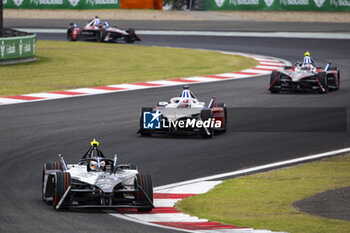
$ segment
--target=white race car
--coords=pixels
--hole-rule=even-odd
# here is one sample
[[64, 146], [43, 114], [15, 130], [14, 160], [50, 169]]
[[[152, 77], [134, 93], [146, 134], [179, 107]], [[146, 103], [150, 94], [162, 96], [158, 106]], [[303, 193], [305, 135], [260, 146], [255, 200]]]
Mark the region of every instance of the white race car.
[[199, 134], [203, 137], [212, 137], [215, 131], [226, 131], [227, 119], [227, 114], [226, 105], [223, 103], [215, 103], [215, 96], [211, 100], [207, 107], [204, 102], [199, 101], [190, 90], [188, 86], [184, 86], [183, 90], [179, 97], [174, 97], [170, 99], [170, 102], [158, 102], [157, 107], [146, 107], [142, 109], [140, 120], [140, 128], [138, 132], [143, 136], [149, 136], [153, 133], [168, 133], [195, 134]]
[[153, 189], [151, 176], [147, 174], [143, 174], [139, 173], [136, 166], [132, 164], [117, 164], [117, 156], [115, 155], [114, 159], [107, 159], [98, 147], [99, 143], [94, 140], [91, 142], [91, 146], [77, 164], [66, 164], [62, 156], [59, 156], [60, 162], [48, 162], [44, 163], [42, 180], [42, 199], [47, 202], [52, 204], [55, 209], [68, 208], [136, 208], [141, 212], [149, 212], [154, 208], [153, 201]]

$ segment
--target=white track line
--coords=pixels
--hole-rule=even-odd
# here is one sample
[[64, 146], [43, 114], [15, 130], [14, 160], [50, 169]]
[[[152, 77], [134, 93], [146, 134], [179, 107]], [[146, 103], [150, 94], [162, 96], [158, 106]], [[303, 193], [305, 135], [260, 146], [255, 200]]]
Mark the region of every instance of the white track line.
[[[281, 69], [281, 64], [290, 65], [290, 62], [277, 58], [251, 54], [238, 53], [213, 50], [205, 50], [208, 51], [213, 51], [231, 55], [240, 55], [255, 59], [260, 62], [259, 65], [253, 68], [230, 73], [218, 74], [210, 76], [202, 76], [188, 77], [166, 80], [149, 81], [141, 83], [130, 83], [110, 85], [99, 87], [93, 87], [79, 88], [70, 90], [50, 92], [37, 93], [14, 96], [6, 96], [0, 98], [0, 105], [14, 104], [36, 102], [57, 99], [104, 94], [137, 90], [144, 89], [156, 88], [179, 85], [187, 85], [203, 83], [224, 81], [236, 79], [241, 79], [257, 77], [269, 74], [274, 69]], [[265, 69], [261, 69], [261, 67], [269, 67]], [[264, 62], [265, 66], [262, 65]]]
[[[221, 181], [210, 181], [213, 180], [238, 175], [244, 175], [253, 172], [262, 171], [268, 169], [299, 163], [345, 153], [350, 152], [350, 148], [341, 149], [317, 154], [289, 160], [278, 162], [268, 164], [251, 168], [225, 173], [215, 175], [176, 183], [157, 187], [153, 190], [159, 194], [171, 195], [184, 194], [199, 194], [207, 192], [215, 186], [221, 183]], [[110, 213], [112, 216], [139, 223], [152, 226], [174, 230], [185, 232], [200, 233], [272, 233], [268, 230], [258, 230], [249, 228], [243, 229], [236, 228], [230, 229], [224, 229], [190, 230], [180, 228], [183, 221], [184, 223], [192, 222], [193, 224], [200, 223], [205, 223], [209, 221], [205, 219], [200, 219], [196, 217], [181, 213], [130, 214]], [[158, 199], [156, 197], [154, 203], [156, 207], [171, 207], [175, 205], [175, 203], [182, 199]], [[174, 223], [179, 227], [172, 227], [161, 225], [163, 221], [167, 223], [165, 224]], [[155, 225], [153, 222], [160, 223]]]
[[312, 160], [323, 158], [331, 156], [345, 153], [350, 152], [350, 148], [343, 148], [345, 149], [341, 149], [327, 152], [308, 156], [298, 158], [279, 162], [272, 163], [255, 167], [224, 173], [200, 178], [176, 183], [157, 187], [153, 189], [158, 192], [158, 191], [166, 189], [176, 188], [176, 187], [209, 180], [220, 179], [231, 176], [244, 175], [248, 173], [260, 171], [267, 169], [275, 168], [288, 165], [299, 163]]

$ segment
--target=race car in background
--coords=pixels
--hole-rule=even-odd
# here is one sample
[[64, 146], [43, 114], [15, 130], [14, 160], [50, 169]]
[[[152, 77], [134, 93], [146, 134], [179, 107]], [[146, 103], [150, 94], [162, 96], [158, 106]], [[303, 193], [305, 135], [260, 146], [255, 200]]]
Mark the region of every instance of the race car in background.
[[60, 162], [46, 162], [43, 167], [42, 182], [42, 199], [53, 206], [57, 210], [64, 208], [136, 208], [140, 212], [149, 212], [154, 208], [153, 201], [153, 189], [151, 175], [139, 173], [136, 166], [132, 164], [118, 164], [116, 155], [111, 159], [106, 158], [102, 152], [98, 147], [99, 143], [94, 140], [91, 142], [91, 146], [82, 158], [75, 164], [66, 164], [62, 156], [59, 155]]
[[300, 90], [307, 91], [305, 90], [317, 91], [320, 93], [328, 93], [329, 90], [338, 90], [340, 85], [340, 70], [335, 66], [331, 66], [329, 62], [325, 68], [319, 67], [311, 58], [308, 51], [305, 55], [303, 62], [298, 62], [293, 66], [288, 66], [284, 67], [284, 70], [277, 70], [272, 72], [270, 78], [270, 85], [268, 89], [272, 93], [278, 93], [284, 90]]
[[134, 29], [130, 28], [126, 30], [122, 30], [116, 27], [110, 27], [108, 22], [101, 23], [101, 22], [97, 16], [86, 24], [85, 28], [78, 28], [75, 23], [70, 23], [66, 33], [67, 40], [71, 41], [84, 40], [94, 40], [98, 42], [113, 42], [124, 41], [127, 43], [133, 43], [136, 41], [141, 41], [140, 37], [136, 34]]
[[225, 132], [227, 127], [227, 111], [225, 103], [217, 103], [214, 96], [206, 107], [205, 103], [198, 100], [190, 90], [188, 86], [185, 86], [179, 97], [174, 97], [170, 99], [170, 102], [158, 102], [157, 107], [146, 107], [142, 108], [140, 120], [140, 128], [138, 132], [143, 136], [149, 136], [154, 133], [157, 134], [199, 134], [204, 138], [211, 138], [214, 134], [214, 132]]

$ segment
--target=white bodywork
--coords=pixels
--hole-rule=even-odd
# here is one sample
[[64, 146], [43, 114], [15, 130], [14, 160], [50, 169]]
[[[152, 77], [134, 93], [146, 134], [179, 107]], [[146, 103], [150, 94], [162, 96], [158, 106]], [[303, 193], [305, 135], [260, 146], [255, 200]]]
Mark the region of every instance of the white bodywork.
[[134, 184], [135, 177], [138, 172], [137, 170], [129, 170], [117, 169], [115, 173], [107, 172], [87, 171], [87, 165], [69, 164], [67, 167], [67, 172], [71, 173], [71, 178], [79, 181], [99, 187], [103, 192], [107, 193], [111, 193], [116, 185], [120, 183], [130, 185]]
[[179, 97], [174, 97], [170, 99], [170, 102], [159, 102], [158, 104], [161, 108], [158, 109], [163, 116], [167, 117], [170, 121], [175, 121], [181, 118], [187, 117], [191, 117], [191, 116], [196, 114], [200, 114], [201, 112], [205, 107], [205, 102], [199, 102], [198, 100], [193, 94], [190, 90], [186, 89], [185, 90], [184, 89]]

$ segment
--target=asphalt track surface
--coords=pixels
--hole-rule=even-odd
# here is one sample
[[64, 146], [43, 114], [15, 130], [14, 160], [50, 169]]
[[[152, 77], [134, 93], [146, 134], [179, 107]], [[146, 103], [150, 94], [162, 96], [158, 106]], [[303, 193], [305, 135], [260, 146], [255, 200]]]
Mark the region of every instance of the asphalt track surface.
[[[136, 135], [141, 107], [155, 105], [157, 101], [166, 100], [180, 92], [179, 86], [82, 97], [5, 106], [0, 107], [1, 152], [0, 163], [0, 178], [1, 182], [0, 197], [0, 232], [111, 232], [142, 233], [147, 232], [158, 233], [171, 231], [137, 224], [115, 218], [98, 211], [55, 212], [51, 207], [42, 202], [40, 197], [42, 165], [44, 161], [54, 161], [59, 153], [63, 155], [67, 162], [76, 162], [88, 148], [91, 138], [97, 138], [105, 155], [112, 156], [117, 152], [120, 162], [131, 162], [137, 164], [141, 172], [151, 173], [155, 187], [162, 185], [279, 161], [350, 146], [349, 132], [337, 133], [277, 132], [242, 133], [229, 131], [208, 140], [204, 140], [198, 137], [159, 137], [143, 138]], [[200, 100], [208, 102], [211, 96], [216, 96], [219, 102], [223, 102], [230, 107], [349, 107], [350, 103], [350, 65], [350, 43], [345, 40], [303, 39], [277, 39], [185, 36], [144, 36], [141, 45], [152, 45], [210, 49], [261, 54], [278, 57], [291, 61], [300, 60], [306, 49], [310, 51], [314, 59], [324, 65], [329, 59], [341, 69], [341, 90], [326, 95], [298, 93], [272, 95], [266, 90], [269, 80], [269, 76], [213, 83], [191, 85], [192, 90]], [[57, 40], [64, 40], [64, 35], [46, 34], [39, 34], [38, 39]], [[256, 120], [255, 124], [265, 124], [259, 120], [259, 116], [253, 116]], [[315, 114], [314, 119], [319, 119]], [[349, 116], [347, 122], [349, 126]]]

